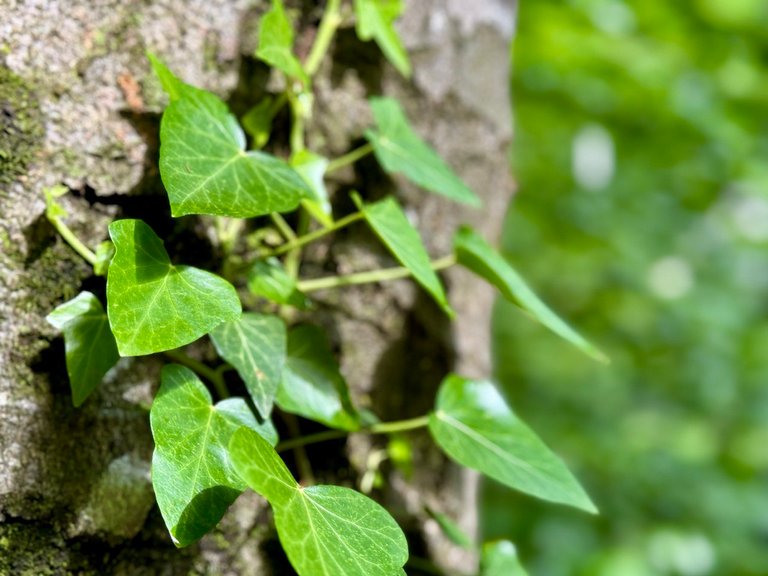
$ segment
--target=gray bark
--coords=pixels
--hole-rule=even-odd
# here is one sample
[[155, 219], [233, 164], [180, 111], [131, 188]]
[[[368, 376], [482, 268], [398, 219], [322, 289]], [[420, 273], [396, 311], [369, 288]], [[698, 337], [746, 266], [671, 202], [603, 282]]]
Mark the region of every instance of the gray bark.
[[[268, 509], [257, 495], [244, 493], [216, 531], [185, 551], [173, 549], [156, 508], [148, 472], [152, 448], [147, 413], [158, 379], [159, 359], [122, 360], [95, 394], [79, 409], [71, 408], [61, 340], [43, 317], [92, 281], [89, 267], [60, 239], [45, 219], [42, 188], [62, 182], [75, 192], [66, 198], [70, 226], [91, 246], [105, 238], [107, 222], [142, 205], [151, 212], [162, 197], [156, 167], [158, 116], [164, 97], [144, 58], [146, 48], [158, 54], [185, 80], [235, 99], [266, 77], [245, 77], [255, 41], [255, 24], [266, 3], [256, 0], [145, 0], [0, 0], [0, 327], [0, 574], [290, 574], [270, 526]], [[359, 44], [351, 30], [343, 32], [317, 81], [315, 117], [309, 128], [310, 145], [335, 156], [350, 150], [371, 119], [364, 100], [376, 92], [400, 98], [417, 129], [485, 201], [483, 210], [466, 210], [401, 181], [385, 179], [371, 163], [379, 194], [396, 191], [435, 257], [449, 252], [455, 225], [467, 222], [495, 240], [512, 187], [506, 157], [511, 132], [507, 88], [508, 45], [514, 21], [512, 0], [411, 0], [399, 26], [414, 63], [414, 80], [404, 81], [388, 66], [372, 44]], [[374, 408], [383, 419], [407, 418], [428, 411], [442, 375], [451, 370], [470, 376], [488, 376], [491, 291], [458, 270], [445, 276], [458, 317], [452, 326], [412, 284], [403, 282], [317, 295], [322, 306], [313, 319], [331, 330], [356, 401]], [[424, 435], [416, 435], [418, 469], [410, 480], [384, 465], [388, 488], [378, 495], [410, 533], [424, 542], [423, 554], [452, 569], [472, 570], [472, 558], [447, 545], [424, 513], [424, 505], [449, 513], [472, 532], [474, 476], [448, 464]], [[362, 226], [309, 251], [305, 272], [311, 274], [332, 266], [342, 273], [391, 263]], [[369, 453], [382, 441], [357, 435], [349, 439], [344, 452], [357, 476], [364, 474]], [[353, 186], [372, 176], [348, 169], [334, 178], [338, 188]], [[341, 478], [320, 463], [318, 477], [325, 482], [351, 482]], [[312, 36], [310, 28], [299, 33], [299, 44]], [[312, 451], [313, 464], [323, 457], [321, 451]]]

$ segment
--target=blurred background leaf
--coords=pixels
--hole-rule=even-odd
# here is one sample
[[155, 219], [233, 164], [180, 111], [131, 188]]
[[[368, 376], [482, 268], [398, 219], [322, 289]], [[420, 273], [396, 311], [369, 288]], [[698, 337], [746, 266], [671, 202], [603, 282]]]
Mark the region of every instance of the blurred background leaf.
[[683, 4], [661, 0], [532, 0], [521, 2], [518, 34], [513, 47], [513, 99], [516, 118], [513, 163], [520, 190], [509, 212], [502, 247], [544, 300], [612, 357], [609, 368], [592, 362], [500, 300], [494, 330], [497, 375], [513, 408], [565, 459], [602, 511], [598, 519], [536, 502], [487, 482], [484, 493], [484, 539], [507, 538], [515, 542], [525, 567], [535, 576], [641, 576], [768, 575], [768, 66], [768, 3], [763, 0], [694, 0]]

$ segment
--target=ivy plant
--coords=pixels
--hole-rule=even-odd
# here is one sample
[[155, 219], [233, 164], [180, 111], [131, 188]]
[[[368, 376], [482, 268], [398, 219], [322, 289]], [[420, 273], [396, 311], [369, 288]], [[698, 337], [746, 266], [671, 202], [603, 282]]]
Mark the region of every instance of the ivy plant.
[[[449, 374], [440, 387], [432, 412], [410, 420], [383, 422], [354, 404], [327, 337], [318, 326], [295, 323], [295, 309], [310, 309], [312, 291], [412, 277], [450, 318], [454, 314], [438, 271], [460, 265], [487, 281], [536, 320], [589, 355], [603, 360], [601, 353], [542, 302], [508, 262], [476, 232], [466, 227], [456, 231], [454, 252], [433, 260], [395, 197], [367, 203], [361, 194], [353, 193], [354, 212], [338, 219], [331, 209], [324, 181], [325, 176], [372, 153], [386, 172], [400, 175], [447, 200], [480, 207], [480, 199], [415, 131], [397, 101], [381, 96], [369, 100], [374, 124], [363, 134], [368, 144], [332, 161], [304, 145], [304, 120], [310, 111], [313, 78], [343, 19], [341, 0], [328, 1], [313, 47], [303, 62], [293, 52], [293, 26], [281, 0], [276, 0], [260, 23], [257, 56], [286, 76], [286, 92], [259, 103], [244, 116], [244, 129], [221, 98], [179, 80], [155, 55], [148, 58], [170, 101], [160, 121], [160, 172], [173, 216], [213, 215], [226, 253], [221, 275], [173, 261], [153, 229], [142, 220], [118, 219], [109, 226], [110, 240], [93, 253], [68, 229], [58, 187], [46, 192], [47, 216], [68, 243], [106, 278], [106, 304], [87, 291], [54, 309], [47, 320], [63, 333], [73, 405], [80, 406], [120, 357], [163, 353], [168, 360], [149, 416], [154, 442], [152, 481], [160, 510], [174, 544], [187, 547], [215, 527], [237, 496], [249, 487], [270, 502], [279, 538], [293, 567], [302, 576], [386, 576], [402, 574], [409, 555], [406, 538], [394, 518], [372, 499], [348, 487], [299, 485], [281, 458], [281, 451], [355, 432], [393, 435], [424, 427], [449, 458], [529, 495], [596, 513], [595, 506], [565, 465], [512, 410], [491, 382]], [[301, 278], [299, 265], [303, 246], [353, 224], [369, 226], [401, 266], [340, 276]], [[360, 40], [375, 40], [396, 69], [407, 76], [411, 65], [392, 24], [402, 9], [398, 0], [355, 0], [353, 15]], [[510, 542], [498, 542], [483, 547], [482, 574], [524, 574]], [[329, 430], [279, 441], [271, 419], [276, 405], [282, 412], [314, 420]], [[263, 149], [270, 139], [272, 118], [285, 105], [291, 110], [291, 156], [283, 159]], [[213, 365], [187, 353], [183, 347], [207, 335], [220, 359]], [[247, 218], [265, 226], [249, 236], [257, 246], [243, 255], [231, 249]], [[434, 517], [458, 546], [475, 546], [451, 521], [435, 513]], [[248, 395], [230, 398], [225, 371], [238, 374]], [[283, 214], [298, 212], [293, 228]]]

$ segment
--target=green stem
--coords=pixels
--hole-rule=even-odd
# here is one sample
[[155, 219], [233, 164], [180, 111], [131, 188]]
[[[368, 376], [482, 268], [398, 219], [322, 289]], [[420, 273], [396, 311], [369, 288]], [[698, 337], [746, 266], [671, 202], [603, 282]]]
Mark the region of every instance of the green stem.
[[292, 119], [289, 138], [290, 138], [291, 153], [293, 155], [305, 149], [304, 136], [304, 112], [296, 94], [289, 90], [287, 94], [290, 105]]
[[319, 27], [318, 32], [310, 52], [304, 65], [305, 71], [310, 78], [315, 75], [318, 70], [323, 59], [329, 48], [334, 35], [338, 26], [342, 23], [342, 19], [340, 9], [341, 0], [329, 0]]
[[[301, 292], [309, 292], [346, 286], [394, 280], [410, 277], [412, 273], [408, 268], [402, 267], [395, 267], [364, 272], [341, 276], [333, 276], [322, 278], [306, 280], [298, 282], [297, 287]], [[456, 259], [454, 255], [450, 255], [431, 262], [432, 269], [436, 271], [450, 267], [456, 263]]]
[[[304, 444], [295, 444], [292, 448], [300, 476], [300, 480], [302, 484], [314, 484], [314, 474], [307, 454], [304, 448]], [[283, 413], [283, 418], [291, 434], [300, 438], [300, 429], [298, 421], [295, 415], [288, 413]]]
[[329, 162], [325, 171], [326, 175], [338, 170], [348, 165], [354, 164], [356, 162], [360, 159], [370, 154], [374, 149], [370, 142], [359, 147], [340, 157]]
[[220, 398], [224, 399], [229, 397], [230, 395], [223, 377], [222, 372], [211, 368], [205, 364], [187, 355], [180, 350], [168, 350], [163, 353], [172, 360], [191, 369], [211, 382]]
[[425, 415], [415, 418], [391, 422], [379, 423], [371, 426], [366, 430], [372, 434], [388, 434], [402, 432], [420, 428], [427, 426], [429, 422], [430, 415]]
[[68, 244], [84, 259], [92, 266], [95, 266], [97, 262], [96, 254], [83, 244], [66, 224], [59, 218], [55, 216], [49, 216], [48, 219], [57, 231]]
[[291, 251], [314, 241], [322, 237], [338, 230], [356, 221], [361, 220], [365, 216], [360, 212], [356, 212], [336, 221], [333, 225], [299, 237], [282, 245], [268, 253], [267, 256], [277, 256]]
[[270, 214], [270, 216], [273, 222], [285, 239], [290, 242], [296, 240], [296, 235], [293, 230], [288, 224], [281, 214], [274, 212]]
[[[425, 427], [429, 422], [429, 415], [425, 415], [419, 417], [405, 420], [375, 424], [367, 428], [363, 428], [356, 432], [374, 434], [389, 434], [407, 431]], [[342, 438], [351, 433], [349, 431], [339, 430], [327, 430], [319, 433], [293, 438], [279, 443], [276, 449], [279, 452], [285, 451], [312, 444], [330, 440]]]

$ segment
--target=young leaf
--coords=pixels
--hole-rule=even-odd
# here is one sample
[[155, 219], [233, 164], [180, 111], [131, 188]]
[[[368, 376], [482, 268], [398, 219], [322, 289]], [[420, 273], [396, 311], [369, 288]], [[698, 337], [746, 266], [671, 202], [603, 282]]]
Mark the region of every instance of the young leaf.
[[280, 70], [288, 76], [302, 81], [305, 85], [309, 83], [307, 75], [299, 61], [292, 53], [294, 34], [291, 24], [284, 11], [282, 0], [272, 0], [272, 8], [261, 19], [259, 26], [259, 43], [256, 56], [271, 66]]
[[312, 325], [304, 325], [291, 329], [288, 334], [287, 358], [282, 381], [277, 394], [276, 402], [282, 410], [320, 422], [330, 427], [345, 430], [357, 430], [360, 426], [359, 419], [350, 402], [347, 384], [340, 371], [323, 331]]
[[264, 442], [276, 442], [276, 435], [271, 424], [259, 424], [244, 401], [238, 398], [227, 399], [212, 407], [210, 394], [193, 372], [179, 365], [168, 365], [163, 368], [161, 386], [151, 407], [150, 420], [155, 446], [152, 463], [152, 482], [162, 516], [175, 544], [180, 547], [193, 543], [216, 525], [231, 504], [247, 486], [235, 471], [227, 450], [233, 432], [244, 426], [265, 438]]
[[399, 103], [395, 99], [375, 97], [369, 100], [378, 130], [367, 130], [365, 136], [373, 146], [376, 157], [386, 171], [392, 173], [401, 173], [415, 184], [456, 201], [477, 207], [481, 205], [480, 200], [429, 145], [422, 140], [412, 129]]
[[303, 196], [311, 194], [311, 190], [297, 173], [283, 161], [266, 153], [255, 151], [245, 151], [245, 135], [226, 105], [213, 94], [183, 84], [180, 98], [171, 102], [163, 115], [161, 123], [160, 174], [168, 193], [173, 217], [189, 214], [209, 214], [236, 217], [249, 217], [294, 210]]
[[481, 564], [481, 571], [480, 576], [527, 576], [527, 573], [520, 563], [515, 546], [510, 541], [502, 540], [492, 543], [488, 543], [483, 546]]
[[260, 414], [265, 418], [269, 418], [281, 378], [286, 354], [286, 336], [285, 325], [281, 319], [275, 316], [244, 313], [239, 319], [222, 323], [211, 332], [210, 336], [219, 354], [228, 362], [233, 365], [243, 380], [254, 403]]
[[272, 128], [273, 115], [272, 111], [273, 99], [270, 97], [266, 97], [253, 107], [241, 118], [241, 122], [244, 129], [252, 138], [253, 146], [258, 149], [264, 148], [269, 139]]
[[115, 252], [114, 245], [109, 241], [104, 241], [98, 245], [95, 253], [96, 261], [93, 267], [95, 276], [106, 276], [108, 272], [108, 269]]
[[107, 316], [99, 300], [91, 292], [81, 292], [77, 297], [59, 306], [47, 316], [45, 320], [64, 333], [67, 371], [71, 387], [72, 401], [75, 407], [80, 406], [100, 382], [106, 373], [117, 361], [119, 357], [115, 340], [110, 330]]
[[287, 273], [278, 259], [272, 257], [264, 260], [256, 260], [248, 272], [248, 288], [251, 293], [281, 304], [287, 304], [302, 309], [307, 309], [310, 305], [309, 299], [297, 288], [296, 280]]
[[393, 198], [389, 197], [376, 203], [364, 206], [357, 200], [358, 206], [363, 212], [367, 221], [398, 261], [412, 273], [415, 280], [425, 288], [450, 317], [454, 315], [453, 311], [448, 303], [441, 282], [432, 268], [429, 256], [424, 247], [418, 232], [410, 223], [399, 205]]
[[463, 227], [457, 233], [454, 239], [454, 245], [458, 263], [485, 279], [499, 290], [503, 297], [516, 304], [553, 332], [568, 341], [588, 355], [602, 362], [607, 362], [607, 357], [599, 350], [574, 330], [550, 309], [529, 287], [512, 266], [479, 235], [467, 227]]
[[398, 34], [394, 28], [393, 23], [402, 11], [402, 0], [355, 0], [356, 28], [358, 37], [364, 41], [374, 39], [388, 60], [401, 74], [407, 78], [411, 76], [411, 68], [407, 53], [403, 46]]
[[300, 576], [390, 576], [403, 573], [401, 568], [408, 558], [407, 542], [403, 533], [392, 517], [378, 504], [354, 490], [335, 486], [316, 486], [305, 488], [297, 484], [273, 448], [255, 433], [246, 429], [240, 429], [231, 438], [229, 450], [236, 470], [251, 488], [269, 500], [274, 510], [275, 522], [280, 540], [291, 563]]
[[452, 458], [462, 465], [475, 469], [506, 485], [545, 500], [571, 505], [591, 513], [597, 513], [595, 506], [562, 461], [515, 415], [491, 382], [470, 380], [451, 374], [441, 384], [436, 403], [436, 411], [430, 416], [429, 429], [439, 446]]
[[140, 220], [123, 219], [110, 223], [109, 230], [116, 252], [108, 271], [107, 292], [109, 322], [121, 356], [133, 356], [144, 355], [180, 347], [199, 338], [221, 323], [239, 317], [241, 310], [240, 302], [233, 286], [223, 279], [213, 274], [193, 267], [172, 265], [161, 241], [150, 227]]
[[171, 102], [179, 99], [187, 86], [168, 69], [154, 54], [147, 52], [147, 56], [157, 77], [158, 77], [164, 90], [168, 95]]
[[291, 157], [291, 165], [302, 177], [309, 186], [312, 193], [309, 198], [302, 199], [302, 205], [323, 225], [327, 227], [333, 225], [332, 211], [324, 181], [325, 172], [329, 162], [323, 157], [303, 149]]

